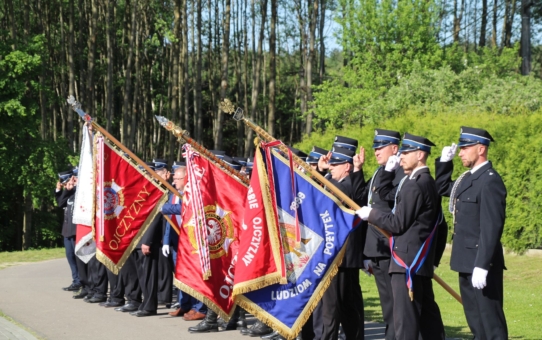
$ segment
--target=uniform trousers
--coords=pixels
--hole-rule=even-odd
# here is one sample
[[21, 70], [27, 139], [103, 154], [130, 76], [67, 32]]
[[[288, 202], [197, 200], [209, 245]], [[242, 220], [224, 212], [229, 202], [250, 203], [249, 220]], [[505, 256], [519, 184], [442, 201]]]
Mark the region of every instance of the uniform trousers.
[[386, 325], [385, 338], [387, 340], [395, 340], [395, 334], [393, 316], [393, 297], [391, 281], [391, 277], [389, 273], [390, 258], [385, 257], [371, 258], [372, 269], [379, 295], [383, 318]]
[[122, 293], [119, 297], [119, 295], [115, 295], [116, 289], [119, 283], [119, 275], [115, 275], [113, 272], [106, 268], [107, 272], [107, 275], [109, 283], [109, 301], [115, 303], [124, 303], [124, 296]]
[[158, 256], [158, 301], [166, 303], [170, 303], [172, 300], [173, 277], [172, 273], [173, 271], [172, 267], [172, 263], [169, 257], [164, 256], [161, 251]]
[[80, 283], [82, 287], [81, 293], [91, 294], [91, 283], [88, 270], [88, 265], [82, 261], [77, 255], [75, 260], [78, 270], [78, 272]]
[[137, 273], [136, 264], [133, 256], [132, 255], [127, 258], [125, 263], [119, 272], [117, 284], [115, 285], [113, 289], [110, 293], [110, 296], [115, 298], [117, 301], [124, 300], [124, 297], [126, 297], [127, 302], [132, 304], [136, 306], [140, 306], [142, 299], [142, 293]]
[[489, 339], [508, 339], [508, 331], [505, 317], [503, 309], [503, 269], [499, 268], [491, 268], [486, 279], [487, 285], [483, 290], [477, 289], [472, 286], [472, 273], [459, 273], [459, 282], [464, 311], [466, 316], [467, 322], [472, 332], [476, 339], [484, 340]]
[[353, 268], [339, 268], [338, 272], [331, 282], [330, 285], [324, 294], [320, 303], [315, 310], [313, 317], [315, 340], [334, 340], [338, 339], [339, 324], [342, 324], [343, 330], [347, 340], [359, 340], [364, 339], [364, 314], [362, 294], [359, 282], [359, 269]]
[[72, 284], [79, 285], [80, 281], [78, 273], [78, 267], [76, 261], [77, 257], [75, 254], [75, 236], [70, 237], [64, 237], [65, 254], [69, 264], [71, 272], [72, 278]]
[[[200, 313], [205, 314], [207, 313], [207, 306], [187, 293], [183, 292], [177, 288], [178, 294], [178, 300], [180, 308], [185, 311], [194, 310]], [[173, 261], [173, 272], [176, 268], [177, 258], [177, 252], [174, 246], [173, 248], [172, 246], [170, 255]]]
[[91, 283], [91, 288], [94, 297], [98, 298], [102, 298], [107, 297], [108, 282], [107, 271], [105, 266], [94, 256], [88, 263], [88, 271]]
[[414, 301], [410, 300], [408, 287], [406, 285], [406, 275], [401, 273], [391, 273], [391, 280], [394, 304], [393, 307], [395, 334], [397, 340], [409, 340], [418, 339], [420, 334], [422, 339], [427, 340], [434, 340], [445, 339], [445, 335], [444, 328], [439, 308], [434, 299], [434, 295], [432, 285], [432, 279], [428, 277], [413, 275], [412, 279], [413, 283]]
[[158, 305], [158, 258], [160, 249], [157, 247], [150, 247], [150, 254], [145, 256], [142, 252], [140, 248], [136, 248], [131, 255], [135, 259], [138, 277], [143, 296], [143, 301], [139, 307], [139, 310], [143, 310], [156, 313]]

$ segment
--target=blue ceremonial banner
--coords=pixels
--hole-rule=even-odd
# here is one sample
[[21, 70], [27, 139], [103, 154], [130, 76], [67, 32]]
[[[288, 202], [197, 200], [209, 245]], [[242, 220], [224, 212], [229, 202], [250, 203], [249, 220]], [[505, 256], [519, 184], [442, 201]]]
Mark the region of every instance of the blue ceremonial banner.
[[335, 197], [299, 169], [295, 169], [295, 176], [290, 169], [290, 161], [286, 159], [276, 150], [268, 149], [267, 168], [271, 177], [269, 182], [273, 185], [277, 208], [278, 221], [280, 228], [286, 268], [287, 284], [276, 284], [238, 296], [237, 301], [239, 305], [273, 328], [277, 330], [286, 338], [293, 338], [298, 334], [316, 306], [336, 273], [344, 255], [346, 241], [350, 232], [361, 222], [353, 210], [347, 208]]

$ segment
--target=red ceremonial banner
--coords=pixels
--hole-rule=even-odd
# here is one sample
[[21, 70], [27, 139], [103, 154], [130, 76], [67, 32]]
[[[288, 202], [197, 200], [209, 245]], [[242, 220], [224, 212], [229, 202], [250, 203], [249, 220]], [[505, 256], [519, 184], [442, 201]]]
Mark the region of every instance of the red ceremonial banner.
[[119, 151], [98, 133], [95, 138], [95, 156], [96, 200], [95, 235], [97, 251], [96, 255], [99, 261], [117, 275], [120, 269], [162, 206], [167, 200], [167, 191], [136, 166], [123, 157], [123, 153]]
[[235, 268], [237, 260], [237, 239], [243, 216], [243, 205], [247, 192], [246, 186], [205, 158], [191, 150], [190, 146], [184, 146], [187, 150], [186, 154], [188, 182], [185, 187], [182, 205], [182, 227], [180, 231], [177, 263], [175, 273], [175, 285], [183, 291], [202, 301], [224, 319], [229, 320], [234, 310], [235, 304], [232, 298]]
[[286, 284], [287, 282], [284, 264], [284, 255], [281, 243], [281, 239], [277, 221], [276, 204], [273, 199], [274, 196], [271, 191], [261, 149], [257, 148], [254, 159], [254, 166], [245, 204], [244, 215], [244, 220], [239, 240], [238, 262], [236, 266], [233, 295], [243, 294], [277, 283]]

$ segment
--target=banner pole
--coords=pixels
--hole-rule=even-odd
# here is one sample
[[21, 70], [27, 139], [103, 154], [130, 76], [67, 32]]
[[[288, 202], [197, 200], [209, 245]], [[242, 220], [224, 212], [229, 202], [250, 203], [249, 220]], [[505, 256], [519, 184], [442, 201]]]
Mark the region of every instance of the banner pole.
[[113, 136], [106, 130], [97, 123], [86, 113], [81, 109], [81, 104], [75, 100], [74, 96], [70, 96], [67, 101], [71, 107], [84, 121], [92, 124], [92, 126], [108, 139], [110, 140], [118, 147], [124, 152], [130, 156], [136, 163], [144, 168], [151, 176], [157, 180], [169, 190], [177, 196], [182, 198], [182, 195], [170, 184], [165, 180], [159, 176], [144, 162], [132, 152], [121, 143]]
[[[352, 209], [358, 211], [361, 207], [330, 182], [323, 176], [319, 172], [315, 170], [308, 164], [297, 156], [292, 154], [293, 159], [296, 164], [300, 166], [309, 173], [321, 183], [332, 193]], [[221, 110], [229, 114], [233, 114], [233, 118], [238, 121], [242, 120], [244, 123], [264, 139], [268, 142], [276, 141], [276, 139], [263, 129], [248, 119], [244, 117], [242, 108], [238, 108], [234, 111], [235, 108], [229, 99], [226, 99], [219, 104]], [[438, 283], [461, 304], [462, 304], [461, 296], [456, 292], [435, 273], [433, 277], [437, 283]], [[370, 224], [389, 240], [391, 234], [375, 225]], [[277, 147], [286, 154], [288, 154], [288, 148], [283, 144], [281, 144]]]
[[204, 147], [189, 136], [187, 131], [182, 129], [171, 121], [164, 117], [155, 115], [155, 117], [162, 126], [180, 140], [185, 140], [189, 144], [199, 153], [203, 155], [207, 158], [223, 167], [224, 169], [232, 175], [238, 178], [241, 182], [247, 186], [249, 186], [250, 182], [247, 176], [242, 174], [238, 171], [233, 168]]

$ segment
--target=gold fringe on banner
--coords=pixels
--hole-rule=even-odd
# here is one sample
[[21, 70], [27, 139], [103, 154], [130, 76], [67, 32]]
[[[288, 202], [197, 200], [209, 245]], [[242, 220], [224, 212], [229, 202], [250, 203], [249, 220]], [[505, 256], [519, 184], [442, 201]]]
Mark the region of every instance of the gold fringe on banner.
[[242, 308], [255, 316], [256, 318], [270, 327], [278, 331], [281, 335], [289, 340], [293, 340], [300, 333], [303, 326], [308, 320], [338, 271], [338, 268], [342, 261], [345, 253], [348, 240], [347, 240], [332, 263], [307, 304], [294, 324], [291, 329], [253, 302], [244, 295], [238, 295], [235, 302]]
[[[157, 183], [155, 179], [145, 172], [141, 171], [136, 164], [125, 156], [116, 144], [112, 143], [104, 136], [104, 144], [106, 144], [119, 156], [126, 161], [148, 180], [157, 184], [157, 187], [161, 190], [163, 194], [141, 227], [138, 232], [124, 252], [121, 258], [116, 264], [101, 251], [97, 247], [97, 259], [101, 262], [110, 270], [117, 275], [131, 253], [135, 248], [150, 225], [160, 210], [164, 203], [166, 203], [168, 198], [168, 193], [165, 187], [159, 183]], [[94, 177], [95, 188], [96, 186], [96, 170], [95, 168]], [[96, 166], [96, 152], [93, 153], [94, 161]], [[99, 132], [95, 134], [95, 139], [102, 134], [99, 133]], [[96, 143], [94, 143], [94, 151], [96, 151]], [[93, 221], [93, 230], [94, 228], [94, 219]]]
[[230, 314], [228, 314], [224, 311], [210, 299], [181, 281], [174, 277], [174, 281], [173, 284], [182, 291], [190, 295], [196, 299], [202, 302], [209, 308], [218, 314], [223, 320], [229, 321], [234, 313], [236, 307], [235, 300], [233, 306], [232, 306]]
[[275, 200], [271, 196], [270, 186], [266, 168], [262, 156], [262, 150], [258, 142], [257, 145], [254, 162], [257, 163], [259, 180], [261, 189], [266, 221], [273, 256], [277, 268], [277, 272], [273, 273], [248, 281], [236, 284], [234, 286], [232, 294], [233, 297], [269, 286], [275, 284], [285, 284], [288, 282], [286, 277], [282, 276], [283, 264], [281, 253], [282, 251], [281, 235], [277, 232], [278, 223], [275, 217], [275, 211], [273, 208]]

